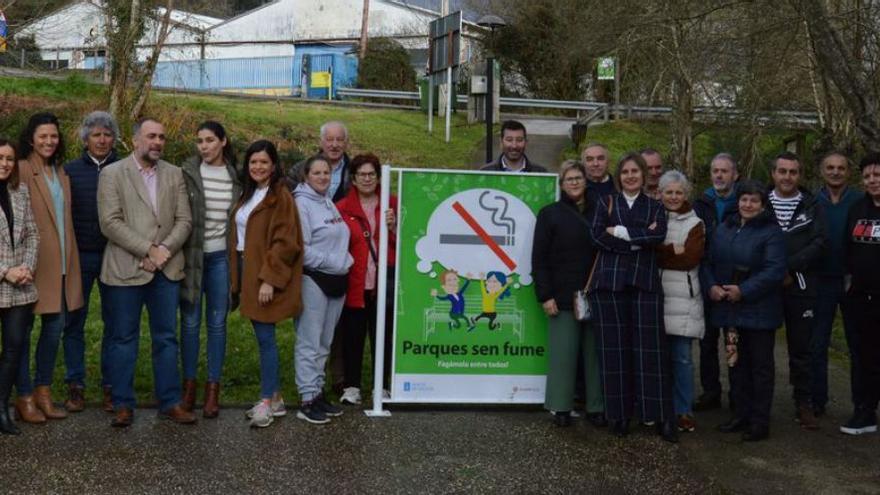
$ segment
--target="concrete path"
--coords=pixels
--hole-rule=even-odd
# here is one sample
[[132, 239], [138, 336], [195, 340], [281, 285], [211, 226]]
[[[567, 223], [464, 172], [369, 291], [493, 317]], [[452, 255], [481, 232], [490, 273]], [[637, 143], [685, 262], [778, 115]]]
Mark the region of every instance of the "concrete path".
[[804, 432], [794, 423], [783, 341], [778, 341], [777, 388], [770, 441], [743, 445], [737, 435], [718, 434], [713, 427], [727, 419], [727, 410], [698, 414], [698, 432], [683, 435], [680, 445], [663, 443], [653, 429], [639, 426], [627, 439], [615, 439], [607, 432], [580, 423], [570, 428], [555, 428], [547, 414], [534, 407], [393, 407], [391, 418], [369, 419], [359, 409], [350, 408], [330, 425], [313, 427], [290, 414], [264, 430], [248, 429], [242, 408], [224, 408], [218, 420], [201, 420], [197, 426], [178, 426], [156, 419], [155, 410], [139, 409], [134, 426], [124, 431], [109, 427], [109, 416], [93, 408], [63, 421], [40, 426], [21, 426], [25, 433], [18, 437], [0, 436], [0, 493], [203, 493], [234, 492], [263, 493], [659, 493], [802, 493], [880, 493], [880, 434], [849, 438], [836, 431], [849, 412], [847, 376], [837, 365], [831, 370], [833, 400], [819, 432]]

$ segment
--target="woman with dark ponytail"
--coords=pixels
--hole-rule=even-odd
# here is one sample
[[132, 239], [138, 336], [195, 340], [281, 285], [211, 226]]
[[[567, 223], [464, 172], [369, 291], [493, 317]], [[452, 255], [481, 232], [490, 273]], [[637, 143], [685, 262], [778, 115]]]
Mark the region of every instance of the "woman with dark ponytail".
[[236, 171], [233, 147], [222, 124], [207, 120], [198, 127], [196, 141], [197, 154], [185, 163], [183, 167], [192, 217], [192, 233], [184, 248], [186, 261], [185, 278], [181, 286], [181, 357], [183, 373], [183, 407], [189, 411], [194, 409], [196, 397], [196, 383], [203, 301], [204, 299], [207, 336], [207, 381], [205, 387], [203, 414], [204, 418], [216, 418], [219, 413], [220, 380], [225, 355], [229, 290], [229, 269], [227, 245], [227, 226], [234, 203], [241, 195], [240, 181]]

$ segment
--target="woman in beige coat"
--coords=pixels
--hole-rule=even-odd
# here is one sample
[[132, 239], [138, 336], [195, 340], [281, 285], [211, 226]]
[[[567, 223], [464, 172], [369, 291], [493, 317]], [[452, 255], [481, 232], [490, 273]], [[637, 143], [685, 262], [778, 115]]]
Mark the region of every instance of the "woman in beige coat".
[[70, 312], [83, 306], [80, 267], [71, 214], [69, 180], [62, 166], [64, 146], [57, 117], [50, 113], [39, 113], [32, 116], [20, 137], [19, 152], [23, 158], [19, 163], [20, 179], [29, 191], [34, 219], [40, 238], [35, 276], [35, 284], [39, 297], [33, 312], [41, 316], [41, 330], [35, 355], [36, 371], [32, 383], [29, 374], [29, 345], [27, 344], [20, 366], [17, 386], [19, 397], [16, 403], [16, 411], [21, 419], [29, 423], [42, 423], [49, 419], [64, 419], [67, 415], [66, 410], [53, 406], [50, 391], [61, 335]]

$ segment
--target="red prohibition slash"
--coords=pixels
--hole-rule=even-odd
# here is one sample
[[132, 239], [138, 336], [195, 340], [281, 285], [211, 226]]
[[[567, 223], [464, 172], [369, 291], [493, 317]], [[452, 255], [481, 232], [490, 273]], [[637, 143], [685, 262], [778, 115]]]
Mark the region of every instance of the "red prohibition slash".
[[468, 225], [481, 239], [498, 257], [508, 268], [512, 273], [517, 265], [501, 248], [491, 237], [478, 223], [468, 211], [457, 201], [452, 204], [453, 209], [457, 212]]

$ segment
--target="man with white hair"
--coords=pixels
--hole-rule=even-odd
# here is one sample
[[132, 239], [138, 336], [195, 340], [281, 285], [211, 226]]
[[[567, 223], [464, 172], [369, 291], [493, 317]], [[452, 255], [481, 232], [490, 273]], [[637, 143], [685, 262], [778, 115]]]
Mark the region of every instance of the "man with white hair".
[[83, 147], [83, 153], [79, 158], [64, 165], [65, 171], [70, 178], [71, 192], [71, 208], [74, 231], [79, 252], [83, 296], [87, 304], [83, 308], [73, 311], [63, 330], [63, 341], [66, 370], [65, 382], [68, 386], [68, 397], [64, 405], [69, 412], [78, 412], [84, 410], [85, 370], [85, 341], [84, 330], [89, 308], [88, 302], [93, 285], [97, 280], [101, 301], [101, 313], [103, 332], [100, 364], [104, 411], [113, 412], [110, 394], [110, 361], [108, 355], [112, 327], [109, 312], [109, 306], [106, 301], [106, 287], [99, 279], [104, 250], [107, 240], [99, 229], [98, 212], [98, 179], [100, 171], [106, 166], [117, 161], [115, 145], [119, 135], [119, 126], [111, 114], [101, 111], [95, 111], [86, 116], [81, 126], [79, 134]]
[[[321, 126], [320, 131], [319, 154], [323, 156], [329, 163], [331, 167], [331, 182], [328, 194], [334, 203], [343, 198], [352, 184], [346, 169], [350, 159], [347, 153], [349, 145], [349, 136], [345, 124], [339, 121], [328, 121]], [[304, 180], [302, 171], [307, 160], [303, 160], [291, 166], [286, 175], [292, 183], [291, 189]]]

